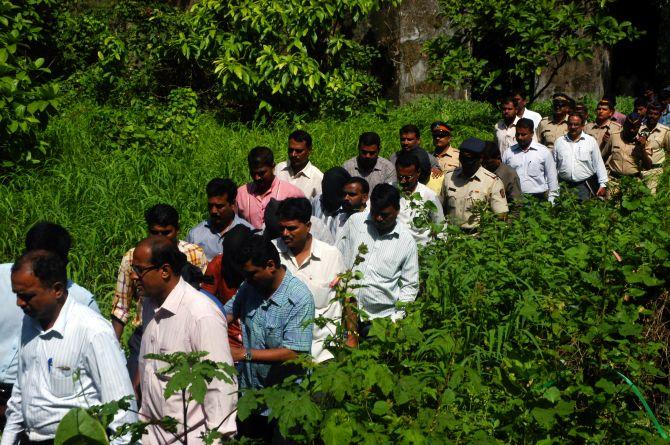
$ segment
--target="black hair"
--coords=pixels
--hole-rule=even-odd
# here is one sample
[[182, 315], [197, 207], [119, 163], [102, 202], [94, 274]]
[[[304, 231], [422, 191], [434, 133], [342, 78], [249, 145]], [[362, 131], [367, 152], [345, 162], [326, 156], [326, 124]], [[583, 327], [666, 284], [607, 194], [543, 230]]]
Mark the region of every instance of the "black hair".
[[311, 149], [312, 147], [312, 139], [311, 135], [307, 132], [303, 130], [295, 130], [290, 134], [288, 138], [289, 140], [293, 140], [300, 143], [301, 142], [305, 142], [307, 147], [307, 148]]
[[58, 255], [66, 265], [68, 262], [68, 256], [72, 243], [71, 236], [65, 228], [57, 224], [49, 222], [39, 222], [30, 228], [26, 235], [25, 242], [25, 247], [26, 251], [37, 250], [44, 250], [52, 252]]
[[635, 98], [633, 106], [635, 107], [633, 108], [640, 106], [647, 107], [649, 102], [647, 98], [643, 96], [638, 96], [640, 97]]
[[11, 268], [12, 275], [25, 267], [30, 267], [33, 275], [38, 279], [43, 287], [51, 287], [57, 283], [62, 283], [63, 287], [67, 287], [67, 279], [66, 264], [57, 252], [45, 250], [31, 250], [26, 252], [14, 262]]
[[263, 146], [257, 146], [251, 149], [247, 157], [249, 168], [256, 168], [266, 166], [274, 167], [274, 156], [272, 151], [270, 148]]
[[272, 241], [260, 235], [252, 235], [246, 240], [246, 244], [242, 247], [240, 251], [236, 256], [236, 260], [238, 264], [242, 265], [249, 261], [255, 266], [260, 267], [266, 266], [268, 261], [272, 260], [278, 268], [281, 264], [278, 251]]
[[415, 125], [411, 124], [406, 124], [399, 130], [399, 134], [401, 135], [406, 134], [415, 134], [416, 138], [420, 138], [420, 132], [419, 128]]
[[312, 213], [312, 206], [310, 202], [307, 198], [288, 198], [280, 202], [277, 211], [277, 217], [279, 221], [297, 220], [305, 224], [309, 223]]
[[358, 147], [365, 146], [376, 146], [379, 148], [381, 147], [381, 143], [380, 136], [375, 132], [363, 132], [359, 137], [358, 143]]
[[382, 183], [375, 186], [370, 196], [371, 208], [379, 210], [391, 206], [397, 210], [400, 210], [400, 194], [397, 188], [389, 184]]
[[230, 179], [214, 178], [207, 184], [206, 189], [206, 193], [208, 198], [223, 196], [225, 195], [228, 203], [234, 203], [236, 199], [237, 193], [237, 185]]
[[582, 113], [571, 111], [572, 112], [568, 113], [567, 119], [569, 119], [571, 117], [578, 117], [580, 118], [580, 122], [582, 125], [584, 124], [586, 119], [585, 118], [584, 114]]
[[345, 182], [344, 186], [352, 184], [359, 184], [361, 187], [362, 193], [367, 194], [369, 193], [370, 189], [369, 184], [367, 180], [361, 177], [356, 177], [351, 178]]
[[420, 167], [420, 162], [418, 158], [415, 154], [403, 151], [401, 151], [397, 156], [395, 164], [396, 168], [401, 167], [408, 167], [412, 166], [412, 165], [416, 167], [417, 172], [420, 172], [421, 168]]
[[511, 96], [505, 96], [501, 98], [500, 102], [499, 102], [501, 106], [507, 103], [511, 103], [516, 106], [515, 103], [514, 98]]
[[509, 94], [510, 97], [515, 97], [513, 96], [519, 95], [523, 101], [524, 100], [526, 99], [526, 94], [523, 89], [519, 89], [521, 88], [517, 89], [512, 89]]
[[534, 122], [530, 119], [526, 118], [522, 118], [517, 121], [516, 126], [518, 128], [523, 128], [527, 129], [532, 132], [534, 131]]
[[182, 270], [187, 261], [186, 255], [180, 251], [175, 243], [164, 237], [158, 236], [153, 236], [146, 239], [149, 244], [151, 256], [150, 263], [155, 266], [159, 267], [167, 264], [171, 267], [175, 274], [179, 274]]
[[653, 101], [648, 103], [647, 108], [650, 109], [657, 111], [663, 111], [665, 107], [659, 102], [657, 101]]
[[146, 223], [149, 228], [156, 225], [163, 226], [174, 226], [175, 228], [179, 228], [179, 215], [177, 211], [173, 206], [166, 204], [156, 204], [145, 211], [144, 215]]
[[486, 141], [485, 144], [485, 148], [483, 154], [484, 158], [489, 159], [501, 159], [501, 155], [499, 147], [494, 142], [490, 141]]

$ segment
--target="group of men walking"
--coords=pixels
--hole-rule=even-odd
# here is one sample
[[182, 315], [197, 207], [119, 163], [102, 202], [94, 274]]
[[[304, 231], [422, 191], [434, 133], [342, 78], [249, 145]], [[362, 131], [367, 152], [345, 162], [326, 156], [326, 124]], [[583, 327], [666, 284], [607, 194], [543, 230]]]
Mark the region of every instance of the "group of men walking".
[[[186, 438], [196, 445], [206, 431], [217, 430], [224, 438], [238, 434], [273, 441], [282, 441], [265, 412], [240, 422], [235, 419], [238, 391], [267, 387], [298, 371], [290, 362], [303, 353], [318, 363], [334, 358], [329, 346], [338, 336], [351, 348], [365, 340], [373, 318], [401, 319], [419, 291], [418, 247], [444, 234], [446, 220], [469, 233], [478, 230], [480, 202], [503, 218], [512, 206], [530, 200], [556, 202], [561, 182], [582, 200], [605, 196], [612, 177], [641, 176], [653, 190], [670, 144], [670, 129], [659, 122], [664, 107], [655, 102], [636, 102], [636, 113], [617, 117], [612, 99], [599, 100], [595, 120], [591, 123], [570, 97], [560, 93], [553, 95], [553, 115], [543, 118], [526, 108], [524, 94], [517, 92], [501, 102], [502, 119], [496, 124], [494, 141], [467, 138], [458, 148], [451, 145], [453, 126], [438, 120], [429, 127], [434, 148], [430, 153], [421, 147], [421, 132], [415, 125], [406, 125], [399, 130], [400, 149], [388, 159], [380, 157], [381, 139], [374, 131], [359, 135], [358, 154], [339, 166], [322, 172], [309, 161], [314, 144], [308, 132], [297, 130], [288, 136], [288, 161], [275, 165], [272, 149], [260, 146], [251, 149], [246, 160], [252, 181], [239, 187], [230, 179], [214, 178], [206, 186], [208, 216], [181, 240], [178, 210], [168, 204], [158, 204], [145, 211], [147, 235], [121, 259], [111, 313], [111, 325], [101, 316], [91, 293], [66, 278], [66, 265], [71, 241], [66, 229], [52, 223], [39, 223], [28, 231], [24, 254], [13, 264], [0, 265], [0, 299], [5, 306], [0, 321], [0, 395], [7, 404], [6, 419], [1, 445], [51, 445], [60, 419], [71, 408], [84, 407], [132, 396], [131, 408], [118, 413], [109, 428], [139, 420], [149, 423], [142, 444], [176, 444]], [[146, 354], [166, 354], [207, 350], [207, 358], [236, 367], [236, 380], [213, 380], [207, 387], [204, 404], [184, 403], [178, 394], [165, 399], [167, 380], [159, 371], [166, 364]], [[351, 291], [355, 300], [345, 301], [337, 297], [338, 276], [354, 265], [364, 276]], [[126, 327], [130, 325], [129, 357], [126, 364], [119, 342]], [[160, 422], [170, 416], [183, 423], [175, 432]], [[114, 444], [130, 443], [129, 435], [114, 438]]]

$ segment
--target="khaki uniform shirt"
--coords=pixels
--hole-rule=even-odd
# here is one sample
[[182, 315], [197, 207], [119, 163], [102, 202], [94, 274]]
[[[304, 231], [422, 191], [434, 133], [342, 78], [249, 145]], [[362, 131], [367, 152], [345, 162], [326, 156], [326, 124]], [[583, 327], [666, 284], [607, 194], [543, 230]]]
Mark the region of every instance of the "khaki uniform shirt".
[[635, 147], [634, 143], [631, 144], [625, 143], [621, 137], [621, 132], [611, 134], [610, 139], [606, 144], [604, 150], [609, 156], [606, 162], [606, 166], [608, 170], [617, 174], [625, 176], [631, 176], [639, 174], [640, 170], [637, 159], [633, 154]]
[[452, 146], [449, 146], [444, 154], [439, 154], [435, 150], [434, 155], [438, 162], [440, 169], [445, 173], [455, 170], [456, 168], [460, 168], [459, 153], [459, 149]]
[[[661, 167], [665, 160], [666, 153], [670, 148], [670, 127], [661, 124], [657, 124], [654, 129], [650, 132], [645, 146], [645, 150], [649, 155], [653, 163], [652, 168]], [[640, 133], [651, 130], [644, 124], [640, 129]]]
[[596, 122], [592, 122], [585, 125], [584, 132], [594, 137], [597, 142], [602, 154], [605, 154], [605, 146], [603, 143], [603, 139], [606, 133], [610, 132], [610, 135], [620, 132], [623, 127], [615, 121], [610, 120], [599, 126]]
[[555, 140], [567, 133], [567, 118], [565, 118], [558, 123], [554, 122], [553, 117], [544, 117], [540, 122], [537, 129], [536, 135], [539, 143], [545, 146], [551, 150], [553, 150]]
[[446, 174], [444, 179], [445, 199], [445, 209], [453, 223], [465, 229], [476, 228], [479, 224], [479, 218], [473, 213], [476, 202], [483, 201], [496, 213], [508, 213], [508, 208], [504, 185], [501, 179], [481, 166], [478, 171], [470, 178], [464, 177], [460, 168]]

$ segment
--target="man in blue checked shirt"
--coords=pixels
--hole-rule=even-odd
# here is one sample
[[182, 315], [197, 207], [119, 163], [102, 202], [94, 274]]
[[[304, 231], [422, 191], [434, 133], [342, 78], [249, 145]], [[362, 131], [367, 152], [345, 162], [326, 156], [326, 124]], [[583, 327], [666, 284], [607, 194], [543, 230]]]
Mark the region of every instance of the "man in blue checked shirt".
[[281, 264], [278, 252], [272, 242], [259, 235], [252, 235], [236, 259], [246, 280], [237, 293], [224, 307], [228, 321], [239, 319], [241, 323], [244, 348], [231, 348], [234, 361], [243, 363], [239, 378], [240, 389], [247, 388], [260, 389], [278, 382], [286, 375], [287, 369], [283, 363], [297, 358], [300, 353], [311, 353], [313, 322], [315, 314], [315, 307], [313, 297], [307, 286], [292, 274]]

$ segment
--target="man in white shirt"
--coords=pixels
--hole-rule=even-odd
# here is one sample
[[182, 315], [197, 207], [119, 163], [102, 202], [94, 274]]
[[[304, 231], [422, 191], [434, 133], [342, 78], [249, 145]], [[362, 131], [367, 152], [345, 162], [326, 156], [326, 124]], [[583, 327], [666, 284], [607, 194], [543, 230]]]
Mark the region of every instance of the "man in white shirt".
[[282, 262], [291, 273], [307, 285], [314, 299], [315, 311], [315, 319], [322, 317], [329, 320], [326, 324], [314, 323], [311, 352], [314, 359], [317, 363], [333, 358], [332, 353], [325, 348], [325, 342], [329, 336], [334, 337], [337, 333], [337, 323], [342, 321], [342, 305], [336, 298], [334, 287], [339, 275], [345, 270], [341, 254], [336, 247], [327, 244], [313, 237], [310, 233], [310, 220], [312, 209], [308, 200], [304, 198], [290, 198], [281, 202], [278, 211], [278, 218], [281, 229], [281, 237], [275, 242]]
[[275, 176], [280, 179], [293, 185], [300, 189], [309, 200], [321, 193], [321, 182], [324, 174], [310, 162], [309, 158], [311, 154], [312, 146], [312, 138], [310, 134], [303, 130], [296, 130], [289, 135], [288, 142], [288, 161], [280, 162], [275, 168]]
[[[17, 296], [16, 303], [25, 313], [22, 326], [17, 378], [7, 409], [7, 422], [0, 444], [5, 445], [52, 443], [59, 423], [70, 410], [108, 403], [133, 395], [133, 390], [125, 365], [125, 358], [111, 326], [100, 314], [68, 297], [66, 269], [65, 262], [55, 253], [43, 250], [34, 250], [26, 253], [15, 262], [11, 272], [12, 290]], [[138, 421], [133, 411], [118, 411], [108, 428], [115, 430], [123, 424]], [[115, 445], [131, 443], [128, 435], [111, 441]], [[131, 409], [136, 410], [135, 402], [131, 400]]]
[[[401, 196], [398, 220], [407, 226], [418, 244], [425, 245], [431, 240], [432, 231], [427, 222], [438, 224], [444, 222], [443, 206], [436, 194], [425, 185], [419, 182], [420, 168], [419, 160], [413, 153], [401, 152], [396, 159], [396, 167], [397, 183], [400, 188]], [[432, 203], [433, 209], [425, 207], [428, 202]], [[416, 221], [416, 219], [424, 219], [428, 221]]]
[[568, 133], [556, 139], [554, 147], [554, 157], [556, 162], [559, 179], [575, 192], [582, 202], [595, 196], [604, 197], [606, 193], [606, 186], [608, 179], [606, 170], [597, 141], [591, 136], [583, 132], [584, 126], [584, 118], [582, 114], [570, 113], [567, 121]]
[[[378, 184], [373, 190], [370, 198], [371, 206], [370, 212], [359, 212], [350, 217], [338, 237], [337, 246], [343, 256], [346, 268], [354, 267], [354, 262], [358, 254], [359, 247], [363, 242], [367, 247], [367, 253], [363, 254], [364, 262], [355, 267], [363, 274], [363, 278], [356, 283], [363, 286], [353, 290], [359, 307], [370, 319], [390, 317], [393, 322], [405, 316], [404, 310], [396, 307], [396, 303], [409, 303], [415, 300], [419, 287], [418, 281], [419, 277], [417, 245], [411, 233], [403, 223], [396, 220], [400, 209], [400, 194], [397, 188], [389, 184]], [[364, 338], [369, 324], [363, 323], [358, 331]]]
[[515, 105], [517, 109], [517, 116], [520, 118], [525, 118], [530, 119], [533, 123], [533, 128], [536, 130], [542, 118], [540, 114], [526, 108], [527, 102], [526, 95], [521, 89], [513, 91], [511, 95], [514, 101]]
[[[190, 445], [204, 445], [200, 435], [207, 430], [217, 430], [225, 437], [232, 437], [236, 431], [237, 383], [231, 379], [227, 381], [214, 378], [207, 386], [203, 404], [189, 403], [184, 414], [181, 392], [166, 399], [164, 395], [168, 382], [158, 371], [165, 367], [165, 363], [155, 359], [146, 358], [146, 354], [168, 354], [183, 352], [208, 351], [207, 360], [226, 363], [232, 367], [233, 362], [228, 339], [226, 318], [213, 301], [186, 283], [179, 274], [186, 262], [185, 256], [171, 240], [161, 236], [152, 236], [141, 241], [133, 251], [132, 266], [132, 278], [146, 298], [156, 309], [145, 327], [141, 342], [139, 368], [141, 379], [142, 404], [140, 412], [145, 420], [159, 420], [167, 416], [174, 418], [180, 423], [175, 431], [170, 432], [157, 423], [149, 426], [142, 441], [143, 445], [161, 445], [179, 442], [183, 443], [186, 434]], [[184, 415], [188, 420], [188, 433], [184, 433]]]
[[540, 200], [547, 200], [552, 203], [558, 195], [559, 189], [555, 161], [551, 153], [545, 146], [533, 141], [534, 134], [533, 123], [530, 119], [522, 118], [516, 124], [516, 137], [517, 143], [502, 155], [502, 162], [511, 167], [516, 171], [520, 181], [522, 194], [531, 195]]

